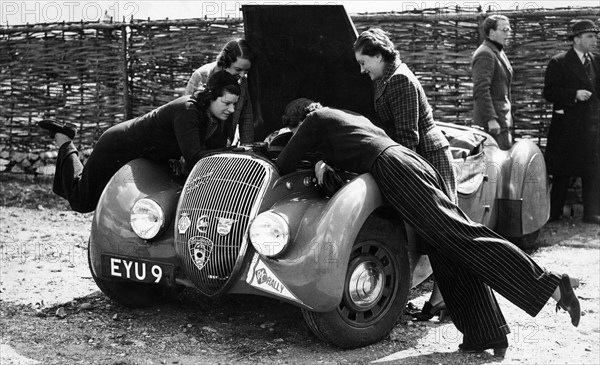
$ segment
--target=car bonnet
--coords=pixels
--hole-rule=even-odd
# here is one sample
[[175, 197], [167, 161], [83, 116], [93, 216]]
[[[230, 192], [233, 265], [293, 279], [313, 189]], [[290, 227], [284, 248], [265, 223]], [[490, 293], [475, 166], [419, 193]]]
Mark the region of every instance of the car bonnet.
[[357, 37], [357, 30], [342, 5], [243, 5], [242, 10], [244, 21], [245, 37], [258, 55], [249, 73], [250, 92], [255, 114], [260, 114], [264, 125], [258, 126], [257, 136], [263, 138], [271, 132], [282, 127], [281, 120], [285, 106], [292, 100], [299, 97], [306, 97], [327, 106], [351, 110], [366, 116], [372, 115], [373, 107], [373, 88], [368, 77], [360, 73], [360, 68], [354, 57], [353, 44]]

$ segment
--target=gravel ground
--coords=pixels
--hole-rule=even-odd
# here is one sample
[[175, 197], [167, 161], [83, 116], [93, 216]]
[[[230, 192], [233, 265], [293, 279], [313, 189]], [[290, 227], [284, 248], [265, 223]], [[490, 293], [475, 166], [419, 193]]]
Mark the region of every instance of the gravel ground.
[[[64, 202], [50, 194], [50, 183], [43, 180], [3, 179], [0, 188], [0, 227], [1, 261], [0, 274], [1, 364], [115, 364], [282, 363], [339, 364], [372, 363], [433, 364], [600, 364], [600, 227], [582, 223], [578, 217], [543, 227], [539, 240], [543, 247], [531, 254], [541, 265], [558, 272], [566, 272], [582, 280], [576, 292], [582, 304], [583, 316], [579, 328], [571, 327], [568, 313], [554, 311], [554, 304], [548, 303], [537, 317], [532, 318], [499, 296], [499, 301], [512, 332], [509, 336], [510, 346], [505, 360], [494, 359], [489, 352], [470, 356], [456, 351], [463, 338], [451, 322], [413, 323], [403, 316], [388, 337], [376, 344], [360, 349], [344, 351], [327, 345], [314, 338], [306, 326], [298, 309], [290, 305], [261, 297], [227, 296], [218, 300], [207, 299], [188, 289], [175, 301], [160, 307], [131, 310], [113, 303], [97, 290], [87, 267], [86, 252], [91, 216], [70, 212]], [[430, 281], [412, 291], [410, 301], [419, 308], [428, 297]]]

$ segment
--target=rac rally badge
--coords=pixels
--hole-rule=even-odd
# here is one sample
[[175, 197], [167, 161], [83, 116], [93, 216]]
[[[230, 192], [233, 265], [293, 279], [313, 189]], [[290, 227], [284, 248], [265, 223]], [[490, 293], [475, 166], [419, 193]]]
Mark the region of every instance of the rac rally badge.
[[289, 299], [299, 303], [304, 303], [296, 297], [274, 273], [260, 257], [257, 253], [255, 253], [252, 260], [251, 267], [247, 275], [246, 282], [257, 289]]
[[188, 242], [188, 246], [191, 258], [196, 267], [200, 270], [207, 264], [211, 256], [213, 249], [214, 245], [212, 241], [208, 238], [199, 236], [191, 237]]

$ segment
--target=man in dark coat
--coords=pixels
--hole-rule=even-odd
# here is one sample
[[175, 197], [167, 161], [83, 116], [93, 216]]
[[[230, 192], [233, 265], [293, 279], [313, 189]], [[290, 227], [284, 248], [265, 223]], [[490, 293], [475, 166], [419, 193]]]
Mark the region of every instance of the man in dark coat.
[[549, 132], [545, 157], [548, 171], [552, 176], [551, 205], [550, 220], [560, 219], [569, 183], [571, 177], [581, 177], [584, 212], [584, 222], [600, 224], [600, 55], [591, 52], [596, 50], [597, 36], [600, 30], [591, 20], [582, 20], [575, 23], [569, 36], [572, 41], [572, 49], [554, 56], [548, 64], [545, 75], [544, 98], [553, 104], [553, 114]]
[[510, 99], [513, 70], [509, 61], [503, 49], [506, 44], [511, 32], [509, 20], [505, 15], [491, 15], [483, 21], [482, 28], [486, 39], [474, 53], [471, 64], [474, 87], [473, 85], [473, 122], [492, 135], [501, 149], [506, 150], [512, 146], [512, 138], [509, 130], [513, 125], [512, 107]]

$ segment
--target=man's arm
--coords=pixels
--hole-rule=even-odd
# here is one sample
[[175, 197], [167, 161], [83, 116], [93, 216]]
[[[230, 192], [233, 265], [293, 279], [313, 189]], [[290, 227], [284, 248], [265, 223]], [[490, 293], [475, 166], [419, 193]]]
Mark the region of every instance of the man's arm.
[[474, 102], [480, 113], [482, 121], [487, 122], [498, 119], [498, 116], [493, 105], [491, 93], [491, 89], [494, 72], [496, 65], [496, 60], [493, 54], [486, 52], [479, 52], [474, 58], [472, 64], [472, 74], [474, 86], [473, 89], [473, 96]]
[[554, 103], [561, 107], [573, 105], [576, 101], [577, 97], [577, 88], [566, 88], [564, 78], [565, 78], [563, 66], [559, 60], [555, 58], [552, 58], [549, 63], [546, 70], [545, 75], [543, 95], [548, 102]]

